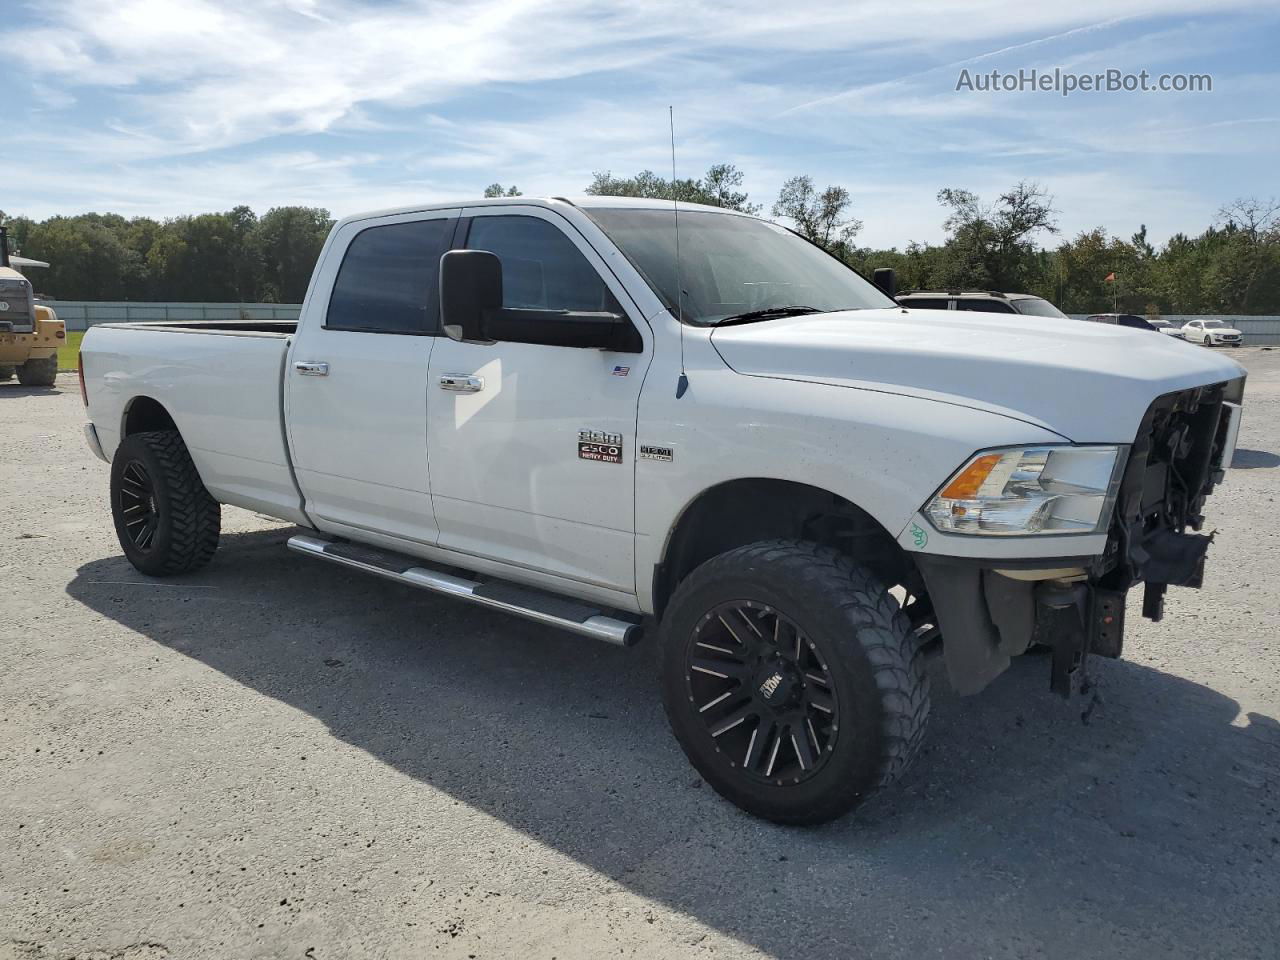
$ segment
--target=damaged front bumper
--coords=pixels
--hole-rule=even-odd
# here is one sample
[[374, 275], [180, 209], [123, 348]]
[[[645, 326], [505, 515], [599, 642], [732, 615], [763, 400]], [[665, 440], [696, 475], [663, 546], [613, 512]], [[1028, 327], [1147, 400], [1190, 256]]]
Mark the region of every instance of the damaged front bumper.
[[1156, 622], [1163, 617], [1163, 600], [1167, 586], [1201, 587], [1206, 554], [1214, 535], [1186, 531], [1202, 529], [1204, 500], [1223, 477], [1238, 435], [1243, 378], [1237, 381], [1177, 392], [1156, 399], [1145, 416], [1127, 462], [1104, 554], [1096, 556], [1060, 556], [1017, 560], [962, 558], [920, 553], [912, 555], [927, 592], [927, 616], [941, 636], [943, 655], [952, 685], [961, 695], [979, 692], [1034, 643], [1052, 648], [1051, 689], [1067, 696], [1083, 673], [1090, 653], [1113, 658], [1122, 654], [1127, 593], [1135, 584], [1145, 583], [1142, 614]]

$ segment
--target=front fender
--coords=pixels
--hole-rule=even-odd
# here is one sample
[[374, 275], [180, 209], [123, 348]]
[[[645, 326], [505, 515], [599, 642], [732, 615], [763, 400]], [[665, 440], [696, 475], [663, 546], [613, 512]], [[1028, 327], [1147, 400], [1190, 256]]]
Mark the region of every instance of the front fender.
[[[1062, 442], [1062, 438], [1046, 430], [1009, 417], [925, 399], [814, 383], [743, 376], [720, 364], [718, 369], [699, 369], [689, 375], [690, 391], [682, 399], [666, 391], [647, 391], [641, 402], [636, 467], [637, 580], [642, 605], [653, 603], [649, 584], [680, 516], [705, 490], [736, 479], [771, 479], [818, 487], [855, 504], [896, 537], [926, 500], [974, 451], [990, 446]], [[670, 459], [647, 459], [646, 446], [670, 452]]]

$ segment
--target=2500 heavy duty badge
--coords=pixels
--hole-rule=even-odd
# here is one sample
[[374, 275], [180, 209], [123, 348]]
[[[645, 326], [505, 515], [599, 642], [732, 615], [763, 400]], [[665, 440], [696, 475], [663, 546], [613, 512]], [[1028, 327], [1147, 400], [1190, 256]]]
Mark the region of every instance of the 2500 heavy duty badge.
[[623, 434], [589, 430], [580, 430], [578, 438], [578, 455], [580, 459], [611, 463], [623, 463]]

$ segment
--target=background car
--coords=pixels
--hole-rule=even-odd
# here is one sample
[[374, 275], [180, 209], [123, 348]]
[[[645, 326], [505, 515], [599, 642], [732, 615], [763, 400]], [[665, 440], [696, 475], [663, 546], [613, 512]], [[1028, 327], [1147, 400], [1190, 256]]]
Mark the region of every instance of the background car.
[[1166, 320], [1156, 318], [1147, 320], [1157, 331], [1165, 335], [1178, 339], [1186, 339], [1181, 326], [1172, 323]]
[[1086, 320], [1093, 322], [1107, 323], [1137, 329], [1142, 329], [1155, 332], [1158, 328], [1144, 317], [1135, 314], [1113, 313], [1099, 313], [1087, 316]]
[[999, 313], [1017, 313], [1025, 315], [1066, 319], [1070, 319], [1050, 302], [1042, 298], [1028, 294], [987, 291], [909, 291], [896, 298], [900, 305], [912, 309], [958, 310]]
[[1194, 320], [1185, 324], [1182, 329], [1185, 339], [1208, 346], [1227, 345], [1235, 347], [1241, 346], [1243, 339], [1243, 335], [1241, 331], [1226, 324], [1219, 320]]

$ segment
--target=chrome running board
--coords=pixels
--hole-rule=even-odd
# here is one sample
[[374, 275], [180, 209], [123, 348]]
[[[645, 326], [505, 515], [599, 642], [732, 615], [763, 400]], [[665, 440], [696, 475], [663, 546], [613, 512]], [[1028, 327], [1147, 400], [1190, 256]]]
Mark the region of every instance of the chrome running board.
[[287, 541], [289, 549], [411, 586], [452, 597], [619, 646], [631, 646], [639, 640], [642, 630], [639, 623], [611, 616], [585, 603], [500, 580], [475, 581], [430, 568], [420, 559], [382, 549], [299, 533]]

